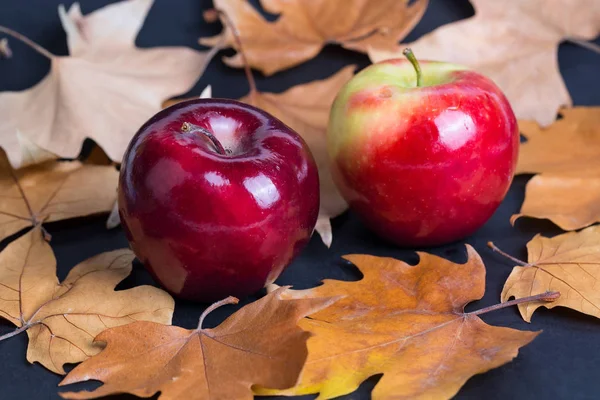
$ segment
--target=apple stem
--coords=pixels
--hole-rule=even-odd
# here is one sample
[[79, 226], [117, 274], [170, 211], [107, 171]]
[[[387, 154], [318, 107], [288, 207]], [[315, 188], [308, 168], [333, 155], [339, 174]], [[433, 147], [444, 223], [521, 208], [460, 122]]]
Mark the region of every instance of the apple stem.
[[469, 315], [479, 315], [504, 308], [520, 304], [525, 303], [536, 301], [552, 302], [560, 297], [560, 292], [555, 292], [548, 291], [543, 293], [536, 295], [516, 299], [502, 303], [480, 309], [466, 314]]
[[493, 242], [489, 241], [487, 244], [489, 248], [490, 248], [495, 252], [496, 252], [509, 259], [515, 263], [519, 265], [527, 267], [531, 266], [531, 264], [526, 263], [512, 256], [495, 246]]
[[34, 42], [25, 36], [9, 28], [0, 25], [0, 31], [24, 43], [42, 55], [50, 59], [56, 58], [55, 56], [47, 50], [38, 44]]
[[250, 89], [250, 95], [253, 96], [257, 91], [256, 83], [253, 76], [246, 54], [243, 47], [241, 37], [235, 25], [231, 19], [226, 13], [219, 9], [209, 9], [204, 14], [204, 18], [209, 22], [214, 19], [215, 14], [221, 17], [224, 25], [230, 29], [237, 46], [237, 50], [241, 56], [244, 66], [244, 70]]
[[207, 315], [216, 309], [225, 305], [234, 304], [236, 304], [240, 301], [236, 297], [230, 296], [213, 304], [206, 308], [199, 318], [199, 321], [197, 329], [198, 331], [202, 329], [202, 326], [203, 322]]
[[420, 65], [414, 54], [410, 48], [405, 48], [403, 51], [403, 55], [408, 59], [414, 68], [416, 73], [417, 80], [416, 84], [417, 88], [422, 86], [422, 73]]
[[181, 132], [186, 133], [199, 133], [206, 137], [211, 143], [214, 147], [217, 152], [222, 155], [228, 155], [225, 149], [220, 142], [211, 132], [204, 128], [187, 122], [184, 122], [181, 128]]

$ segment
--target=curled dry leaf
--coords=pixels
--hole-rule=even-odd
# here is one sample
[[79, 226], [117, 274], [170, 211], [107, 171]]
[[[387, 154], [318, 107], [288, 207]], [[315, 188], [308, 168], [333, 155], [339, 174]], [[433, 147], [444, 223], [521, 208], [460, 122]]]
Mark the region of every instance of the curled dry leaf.
[[[372, 399], [435, 399], [452, 397], [469, 378], [511, 361], [518, 354], [518, 349], [532, 341], [539, 334], [486, 325], [477, 315], [502, 307], [494, 306], [469, 313], [463, 311], [467, 303], [482, 298], [485, 288], [485, 269], [481, 259], [474, 249], [467, 245], [468, 261], [464, 264], [456, 264], [428, 253], [419, 253], [420, 261], [416, 267], [397, 260], [366, 255], [352, 255], [343, 257], [357, 266], [364, 276], [362, 280], [355, 282], [327, 280], [320, 286], [312, 289], [288, 292], [291, 298], [309, 298], [327, 296], [344, 296], [333, 305], [300, 322], [300, 326], [314, 335], [308, 342], [309, 356], [297, 387], [284, 391], [257, 389], [258, 394], [276, 394], [295, 395], [320, 393], [319, 398], [327, 399], [353, 392], [366, 379], [373, 375], [384, 373], [372, 393]], [[558, 295], [545, 293], [544, 297], [550, 299]]]
[[198, 328], [194, 330], [145, 322], [141, 322], [104, 331], [96, 340], [106, 343], [106, 349], [96, 356], [78, 366], [66, 376], [60, 385], [65, 385], [93, 379], [101, 381], [105, 384], [92, 392], [64, 392], [60, 396], [70, 399], [90, 399], [118, 393], [129, 393], [142, 397], [149, 397], [161, 391], [160, 399], [253, 399], [251, 386], [258, 384], [274, 386], [282, 389], [295, 385], [307, 355], [306, 342], [310, 335], [297, 326], [298, 320], [331, 304], [334, 299], [281, 300], [280, 295], [286, 288], [282, 288], [239, 310], [214, 329], [201, 328], [204, 315], [221, 305], [238, 301], [234, 298], [229, 298], [208, 308], [201, 317]]
[[519, 126], [522, 133], [527, 139], [526, 143], [521, 144], [517, 173], [541, 173], [532, 178], [527, 184], [524, 203], [519, 213], [512, 216], [511, 223], [523, 216], [549, 219], [564, 230], [577, 230], [600, 221], [600, 107], [577, 107], [560, 111], [563, 117], [547, 128], [542, 128], [534, 122], [520, 121]]
[[4, 153], [0, 149], [0, 241], [28, 226], [33, 226], [38, 223], [56, 221], [109, 211], [116, 199], [116, 187], [119, 173], [112, 165], [91, 165], [76, 161], [50, 161], [13, 171]]
[[175, 302], [165, 291], [149, 286], [141, 286], [126, 290], [114, 291], [114, 287], [131, 272], [131, 263], [134, 258], [133, 252], [126, 249], [102, 253], [83, 262], [74, 267], [63, 282], [59, 284], [56, 274], [56, 262], [52, 250], [43, 238], [40, 225], [8, 245], [0, 254], [0, 316], [17, 326], [17, 330], [0, 337], [0, 341], [27, 330], [29, 341], [26, 358], [31, 363], [38, 362], [55, 373], [64, 374], [63, 364], [81, 362], [102, 350], [102, 344], [94, 343], [93, 338], [107, 328], [118, 326], [141, 320], [170, 324]]
[[[238, 100], [257, 107], [271, 114], [289, 126], [303, 138], [309, 147], [318, 166], [320, 182], [320, 208], [319, 217], [315, 229], [320, 235], [326, 246], [330, 247], [333, 239], [330, 219], [342, 214], [349, 206], [341, 196], [334, 183], [331, 174], [326, 144], [326, 133], [330, 108], [339, 90], [352, 76], [356, 66], [347, 66], [329, 78], [295, 86], [282, 93], [272, 93], [260, 92], [255, 89], [252, 77], [250, 82], [251, 92]], [[187, 99], [172, 100], [165, 103], [165, 107], [176, 103]]]
[[476, 10], [474, 17], [443, 26], [424, 36], [415, 42], [404, 45], [391, 52], [374, 49], [369, 52], [371, 60], [375, 62], [390, 58], [402, 57], [402, 48], [410, 46], [418, 58], [460, 63], [475, 69], [494, 80], [505, 93], [519, 119], [534, 120], [545, 127], [555, 120], [558, 107], [571, 104], [571, 99], [560, 73], [558, 63], [558, 45], [564, 40], [592, 40], [600, 34], [600, 3], [595, 0], [583, 0], [576, 2], [569, 0], [510, 0], [504, 1], [470, 0]]
[[91, 138], [103, 148], [112, 160], [120, 161], [128, 143], [138, 127], [159, 110], [164, 100], [189, 90], [199, 77], [217, 49], [203, 53], [186, 47], [170, 47], [143, 49], [136, 48], [134, 43], [136, 36], [151, 5], [153, 0], [129, 0], [107, 6], [83, 17], [77, 4], [73, 5], [67, 14], [61, 5], [59, 9], [60, 18], [67, 35], [70, 56], [55, 56], [37, 45], [30, 43], [37, 51], [51, 60], [51, 72], [32, 88], [19, 92], [0, 92], [0, 146], [6, 150], [12, 165], [16, 168], [40, 159], [27, 159], [30, 150], [27, 143], [33, 143], [37, 152], [45, 149], [46, 160], [53, 153], [61, 157], [73, 158], [77, 156], [86, 137]]
[[[370, 47], [391, 50], [410, 32], [424, 14], [428, 1], [424, 0], [411, 1], [407, 0], [313, 0], [309, 2], [301, 0], [261, 0], [261, 4], [267, 12], [280, 14], [276, 22], [267, 22], [247, 0], [214, 0], [214, 6], [225, 13], [232, 21], [241, 38], [250, 66], [260, 70], [266, 75], [300, 64], [316, 56], [326, 44], [337, 43], [349, 49], [364, 52]], [[227, 45], [239, 50], [230, 28], [226, 26], [220, 35], [210, 38], [199, 39], [201, 44], [212, 46], [224, 41]], [[225, 63], [233, 67], [243, 67], [243, 57], [238, 53], [232, 57], [224, 58]]]
[[[514, 261], [519, 265], [514, 267], [504, 286], [501, 297], [502, 302], [508, 301], [511, 297], [520, 298], [550, 290], [561, 292], [561, 297], [552, 303], [534, 302], [519, 305], [519, 310], [524, 320], [530, 322], [532, 314], [540, 307], [552, 308], [559, 306], [566, 307], [600, 318], [600, 226], [592, 226], [580, 232], [570, 232], [550, 238], [537, 235], [527, 244], [528, 256], [528, 262], [524, 263], [509, 256]], [[500, 250], [494, 247], [496, 251]]]

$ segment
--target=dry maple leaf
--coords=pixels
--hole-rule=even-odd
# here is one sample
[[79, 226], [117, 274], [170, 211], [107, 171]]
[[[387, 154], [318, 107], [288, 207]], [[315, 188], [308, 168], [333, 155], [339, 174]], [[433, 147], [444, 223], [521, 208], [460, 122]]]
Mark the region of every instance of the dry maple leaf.
[[[309, 147], [318, 167], [320, 182], [320, 208], [319, 217], [315, 229], [320, 235], [326, 246], [330, 247], [333, 239], [330, 219], [339, 215], [347, 209], [348, 205], [339, 193], [333, 181], [331, 174], [326, 144], [326, 133], [330, 108], [338, 91], [352, 77], [355, 66], [347, 66], [329, 78], [295, 86], [281, 93], [273, 93], [259, 92], [256, 88], [253, 78], [248, 71], [249, 82], [251, 89], [249, 94], [238, 100], [255, 106], [269, 113], [279, 119], [299, 134], [305, 141]], [[170, 106], [188, 98], [165, 102], [165, 106]]]
[[579, 232], [571, 232], [559, 235], [552, 238], [547, 238], [537, 234], [527, 245], [529, 262], [525, 263], [501, 251], [490, 242], [490, 246], [519, 265], [514, 267], [503, 288], [501, 299], [504, 303], [512, 297], [519, 298], [548, 291], [560, 291], [561, 297], [552, 303], [534, 302], [519, 305], [519, 310], [524, 320], [530, 323], [531, 317], [537, 308], [542, 307], [551, 308], [559, 306], [566, 307], [600, 318], [600, 226], [593, 226]]
[[118, 178], [118, 172], [112, 165], [91, 165], [76, 161], [50, 161], [13, 171], [4, 153], [0, 150], [0, 241], [28, 226], [33, 226], [39, 223], [55, 221], [110, 211], [116, 197], [116, 189]]
[[295, 385], [307, 355], [306, 342], [310, 335], [297, 326], [298, 320], [331, 304], [335, 299], [280, 300], [280, 296], [286, 288], [282, 288], [242, 308], [214, 329], [206, 329], [201, 326], [205, 316], [217, 307], [238, 301], [231, 297], [209, 307], [202, 315], [197, 329], [193, 330], [142, 322], [108, 330], [99, 335], [95, 340], [106, 343], [106, 349], [96, 356], [78, 366], [66, 376], [60, 385], [65, 385], [93, 379], [104, 382], [103, 386], [91, 392], [71, 392], [61, 393], [62, 397], [70, 399], [90, 399], [118, 393], [129, 393], [142, 397], [149, 397], [161, 391], [160, 399], [253, 399], [251, 385], [258, 384], [275, 386], [283, 389]]
[[525, 199], [519, 214], [513, 215], [511, 219], [512, 224], [521, 216], [549, 219], [564, 230], [573, 230], [580, 229], [600, 221], [600, 107], [577, 107], [561, 110], [562, 118], [543, 130], [535, 122], [519, 121], [520, 130], [528, 140], [521, 144], [517, 173], [541, 173], [530, 180], [526, 187]]
[[73, 268], [63, 282], [59, 284], [56, 274], [56, 261], [51, 248], [43, 238], [40, 225], [7, 246], [0, 254], [0, 316], [17, 326], [17, 330], [1, 336], [0, 341], [27, 330], [29, 341], [26, 358], [31, 363], [38, 362], [53, 372], [64, 374], [63, 364], [82, 361], [98, 353], [102, 348], [93, 338], [105, 329], [141, 320], [170, 324], [175, 302], [166, 292], [152, 286], [141, 286], [126, 290], [114, 291], [114, 287], [130, 273], [134, 254], [126, 249], [103, 253], [84, 261]]
[[[276, 22], [268, 22], [245, 0], [214, 0], [214, 6], [228, 16], [241, 36], [249, 65], [268, 75], [304, 62], [316, 56], [326, 44], [337, 43], [348, 49], [365, 52], [368, 47], [391, 49], [412, 30], [422, 16], [427, 6], [427, 0], [418, 0], [411, 2], [407, 0], [313, 0], [309, 2], [302, 0], [260, 0], [263, 7], [267, 12], [280, 14]], [[239, 46], [234, 37], [235, 33], [226, 22], [223, 32], [218, 36], [200, 39], [201, 44], [213, 46], [223, 42], [239, 50]], [[240, 53], [224, 59], [225, 63], [233, 67], [241, 67], [245, 64]]]
[[[465, 305], [484, 296], [485, 269], [481, 259], [474, 249], [467, 245], [468, 262], [460, 265], [427, 253], [419, 253], [420, 261], [416, 267], [397, 260], [366, 255], [352, 255], [343, 257], [357, 266], [364, 276], [362, 280], [355, 282], [327, 280], [320, 286], [312, 289], [288, 292], [292, 298], [308, 298], [328, 296], [345, 296], [329, 307], [301, 321], [300, 326], [314, 335], [308, 342], [309, 355], [298, 385], [292, 389], [281, 391], [258, 389], [258, 394], [276, 394], [295, 395], [320, 393], [319, 398], [327, 399], [353, 392], [367, 377], [384, 373], [372, 393], [372, 399], [408, 398], [413, 399], [451, 398], [470, 377], [507, 363], [517, 355], [518, 349], [532, 341], [539, 332], [527, 332], [487, 325], [477, 315], [502, 307], [497, 305], [469, 313], [463, 311]], [[538, 298], [553, 299], [558, 293], [545, 293]]]
[[52, 61], [50, 73], [32, 88], [19, 92], [0, 92], [0, 146], [6, 150], [12, 165], [18, 167], [30, 162], [26, 157], [30, 149], [23, 143], [23, 139], [61, 157], [72, 158], [77, 156], [86, 137], [91, 138], [104, 149], [112, 160], [120, 161], [128, 143], [138, 127], [159, 110], [165, 99], [189, 90], [203, 72], [207, 64], [218, 48], [203, 52], [183, 47], [140, 49], [135, 47], [135, 38], [151, 5], [153, 0], [129, 0], [107, 6], [83, 17], [75, 4], [67, 14], [61, 6], [59, 12], [67, 37], [71, 56], [56, 56], [12, 31], [4, 29], [27, 43]]
[[575, 2], [570, 0], [509, 0], [505, 1], [471, 0], [475, 10], [475, 17], [445, 25], [426, 35], [415, 42], [403, 46], [392, 52], [373, 50], [369, 52], [371, 60], [375, 62], [390, 58], [402, 57], [401, 48], [409, 45], [419, 58], [460, 63], [475, 69], [494, 80], [505, 93], [519, 119], [535, 120], [545, 127], [555, 120], [558, 107], [571, 104], [571, 99], [560, 73], [558, 63], [558, 45], [564, 40], [578, 41], [594, 39], [600, 32], [600, 2], [593, 0], [583, 0]]

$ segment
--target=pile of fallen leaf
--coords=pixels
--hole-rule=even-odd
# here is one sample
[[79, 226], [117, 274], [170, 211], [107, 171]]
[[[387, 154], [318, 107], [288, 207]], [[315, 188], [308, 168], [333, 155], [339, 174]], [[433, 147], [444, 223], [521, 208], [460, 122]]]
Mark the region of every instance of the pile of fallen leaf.
[[[515, 303], [527, 322], [538, 307], [564, 306], [600, 318], [600, 225], [550, 238], [537, 236], [528, 243], [529, 261], [518, 260], [489, 244], [517, 264], [505, 283], [501, 304], [466, 313], [464, 306], [484, 296], [485, 268], [480, 256], [467, 245], [468, 261], [462, 265], [421, 252], [416, 267], [397, 260], [365, 255], [346, 256], [364, 275], [357, 282], [327, 281], [309, 291], [272, 287], [269, 294], [237, 311], [214, 330], [201, 327], [205, 316], [214, 309], [237, 301], [231, 297], [206, 308], [194, 330], [170, 326], [175, 302], [165, 291], [147, 285], [115, 292], [114, 287], [130, 274], [134, 254], [125, 249], [100, 254], [73, 267], [63, 283], [58, 281], [51, 239], [42, 224], [112, 211], [108, 226], [119, 225], [116, 211], [117, 166], [136, 127], [193, 86], [217, 51], [232, 46], [237, 54], [223, 60], [228, 66], [246, 68], [250, 93], [238, 100], [263, 108], [296, 130], [307, 142], [317, 160], [321, 182], [321, 209], [316, 229], [328, 247], [333, 241], [330, 219], [348, 209], [332, 181], [324, 142], [329, 109], [338, 90], [354, 75], [355, 67], [349, 65], [327, 79], [301, 84], [277, 94], [258, 91], [249, 67], [270, 75], [309, 60], [329, 43], [368, 54], [372, 61], [401, 56], [402, 40], [417, 24], [427, 8], [428, 0], [259, 0], [262, 9], [279, 17], [270, 23], [247, 0], [214, 0], [214, 9], [204, 15], [208, 22], [223, 21], [223, 32], [216, 37], [199, 39], [208, 51], [179, 47], [140, 49], [133, 44], [153, 0], [125, 0], [83, 16], [78, 4], [57, 10], [68, 40], [69, 56], [57, 56], [15, 31], [0, 25], [0, 32], [27, 44], [52, 63], [48, 76], [27, 91], [0, 93], [0, 240], [15, 237], [0, 253], [0, 316], [17, 327], [0, 337], [0, 352], [5, 340], [26, 331], [29, 341], [26, 358], [58, 374], [65, 374], [64, 364], [82, 362], [63, 379], [62, 385], [94, 379], [105, 383], [93, 392], [62, 392], [63, 398], [94, 398], [122, 392], [147, 397], [161, 391], [161, 399], [241, 399], [259, 395], [320, 393], [320, 398], [331, 398], [352, 392], [368, 377], [384, 373], [371, 395], [375, 398], [451, 398], [470, 377], [507, 363], [539, 333], [489, 326], [477, 316]], [[505, 92], [516, 112], [524, 141], [517, 172], [536, 175], [527, 184], [525, 202], [513, 221], [522, 216], [549, 219], [565, 230], [579, 230], [600, 221], [600, 107], [573, 107], [557, 65], [557, 46], [563, 39], [600, 52], [590, 41], [600, 33], [600, 9], [594, 0], [572, 1], [515, 0], [500, 2], [473, 0], [475, 17], [443, 26], [410, 44], [419, 57], [462, 63], [490, 76]], [[6, 38], [0, 38], [0, 62], [19, 62]], [[86, 137], [97, 145], [85, 159], [78, 157]]]

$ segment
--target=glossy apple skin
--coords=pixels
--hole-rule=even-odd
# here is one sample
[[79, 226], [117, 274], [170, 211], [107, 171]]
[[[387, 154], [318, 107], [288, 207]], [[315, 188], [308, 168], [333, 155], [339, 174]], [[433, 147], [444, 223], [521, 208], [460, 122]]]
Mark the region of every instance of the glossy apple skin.
[[508, 101], [498, 87], [488, 78], [459, 66], [436, 62], [421, 62], [425, 85], [417, 88], [415, 71], [407, 60], [397, 59], [373, 64], [355, 76], [339, 93], [332, 108], [328, 130], [328, 148], [335, 182], [352, 209], [369, 228], [384, 238], [400, 246], [425, 246], [440, 245], [461, 239], [473, 233], [489, 219], [506, 195], [512, 180], [518, 155], [519, 133], [516, 119]]
[[[198, 99], [177, 104], [160, 112], [146, 123], [133, 138], [124, 156], [119, 180], [119, 212], [126, 235], [135, 254], [160, 284], [177, 297], [196, 301], [211, 302], [231, 295], [241, 298], [257, 291], [274, 280], [308, 242], [316, 222], [319, 206], [319, 184], [317, 168], [310, 151], [299, 135], [274, 117], [256, 108], [235, 101], [218, 99]], [[202, 133], [181, 131], [185, 122], [204, 128], [213, 134], [231, 154], [220, 155]]]

